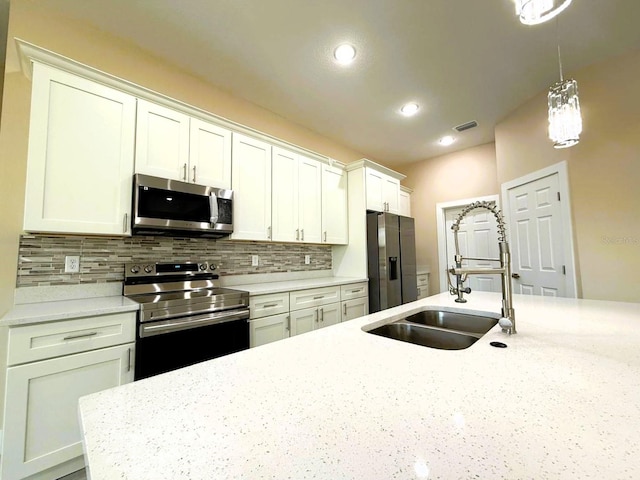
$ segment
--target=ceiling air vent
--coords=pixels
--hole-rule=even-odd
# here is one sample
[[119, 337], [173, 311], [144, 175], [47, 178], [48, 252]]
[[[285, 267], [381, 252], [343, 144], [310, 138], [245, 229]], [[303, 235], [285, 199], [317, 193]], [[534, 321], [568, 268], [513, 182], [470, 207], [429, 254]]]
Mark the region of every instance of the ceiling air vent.
[[459, 125], [454, 127], [453, 129], [459, 132], [462, 132], [469, 129], [474, 128], [478, 126], [478, 123], [475, 121], [471, 121]]

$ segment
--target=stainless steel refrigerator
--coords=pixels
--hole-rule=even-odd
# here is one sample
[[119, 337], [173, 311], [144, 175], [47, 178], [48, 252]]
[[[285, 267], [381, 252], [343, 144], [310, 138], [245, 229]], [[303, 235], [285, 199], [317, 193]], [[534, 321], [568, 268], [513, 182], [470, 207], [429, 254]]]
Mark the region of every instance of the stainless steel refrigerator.
[[367, 241], [369, 292], [369, 312], [372, 313], [413, 301], [417, 300], [416, 255], [415, 242], [415, 227], [413, 218], [378, 212], [369, 212], [367, 216]]

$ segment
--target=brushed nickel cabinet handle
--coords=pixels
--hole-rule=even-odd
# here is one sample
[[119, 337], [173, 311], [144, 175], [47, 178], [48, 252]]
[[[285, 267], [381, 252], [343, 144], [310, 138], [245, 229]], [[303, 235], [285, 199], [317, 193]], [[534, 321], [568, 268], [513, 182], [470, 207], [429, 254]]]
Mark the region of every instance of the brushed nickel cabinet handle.
[[188, 164], [184, 163], [183, 168], [183, 181], [187, 181], [187, 165]]
[[327, 242], [327, 231], [324, 231], [324, 242]]
[[321, 322], [325, 321], [324, 320], [324, 313], [323, 308], [320, 308]]
[[304, 229], [301, 229], [301, 241], [304, 241]]
[[192, 169], [193, 169], [193, 178], [192, 180], [195, 184], [196, 180], [196, 166], [194, 165]]
[[286, 317], [287, 323], [285, 329], [290, 332], [291, 328], [290, 316], [289, 315]]
[[269, 226], [267, 230], [267, 239], [271, 240], [271, 228], [273, 227]]
[[125, 234], [128, 230], [128, 213], [126, 213], [124, 214], [123, 223], [123, 231]]
[[128, 348], [127, 355], [127, 362], [128, 360], [127, 367], [127, 372], [130, 372], [131, 370], [132, 363], [131, 361], [131, 357], [132, 349], [130, 348]]
[[275, 303], [273, 304], [267, 304], [262, 307], [264, 308], [270, 308], [275, 307], [279, 304]]
[[324, 298], [324, 296], [322, 295], [320, 296], [316, 296], [315, 295], [314, 300], [318, 300]]
[[296, 240], [299, 240], [299, 229], [296, 229]]
[[90, 337], [94, 336], [98, 334], [98, 332], [91, 332], [89, 333], [76, 335], [66, 336], [68, 337], [63, 337], [63, 340], [70, 340], [84, 338]]
[[343, 313], [346, 318], [347, 312], [347, 307], [346, 303], [343, 303]]

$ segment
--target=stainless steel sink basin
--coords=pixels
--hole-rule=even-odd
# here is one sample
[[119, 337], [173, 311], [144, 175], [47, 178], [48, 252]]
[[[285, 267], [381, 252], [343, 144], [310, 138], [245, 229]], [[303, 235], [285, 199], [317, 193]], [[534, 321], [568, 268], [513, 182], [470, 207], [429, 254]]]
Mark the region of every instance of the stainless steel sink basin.
[[426, 327], [422, 325], [409, 323], [400, 321], [382, 326], [370, 331], [369, 333], [419, 345], [435, 348], [449, 350], [459, 350], [467, 348], [477, 341], [479, 337], [453, 332]]
[[436, 310], [426, 310], [405, 318], [404, 320], [410, 322], [417, 323], [424, 325], [459, 331], [483, 334], [487, 332], [497, 324], [498, 320], [491, 317]]
[[498, 319], [486, 316], [460, 313], [438, 310], [425, 310], [395, 322], [384, 325], [369, 331], [368, 333], [406, 342], [439, 349], [452, 350], [466, 349], [474, 343], [498, 323]]

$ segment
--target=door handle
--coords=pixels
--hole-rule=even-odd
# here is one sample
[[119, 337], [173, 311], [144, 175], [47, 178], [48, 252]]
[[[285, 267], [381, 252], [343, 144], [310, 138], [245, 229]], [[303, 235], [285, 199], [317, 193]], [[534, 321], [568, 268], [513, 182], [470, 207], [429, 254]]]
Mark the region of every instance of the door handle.
[[183, 168], [183, 181], [187, 182], [187, 165], [188, 164], [184, 163]]
[[510, 276], [515, 279], [519, 279], [520, 277], [521, 276], [517, 273], [514, 273]]
[[128, 213], [126, 213], [124, 214], [123, 225], [123, 233], [126, 233], [128, 230]]
[[192, 180], [194, 184], [196, 181], [196, 167], [194, 164], [193, 169], [193, 180]]
[[127, 367], [127, 372], [131, 371], [132, 361], [131, 362], [131, 357], [132, 349], [130, 348], [128, 348], [127, 355], [127, 362], [128, 360]]

